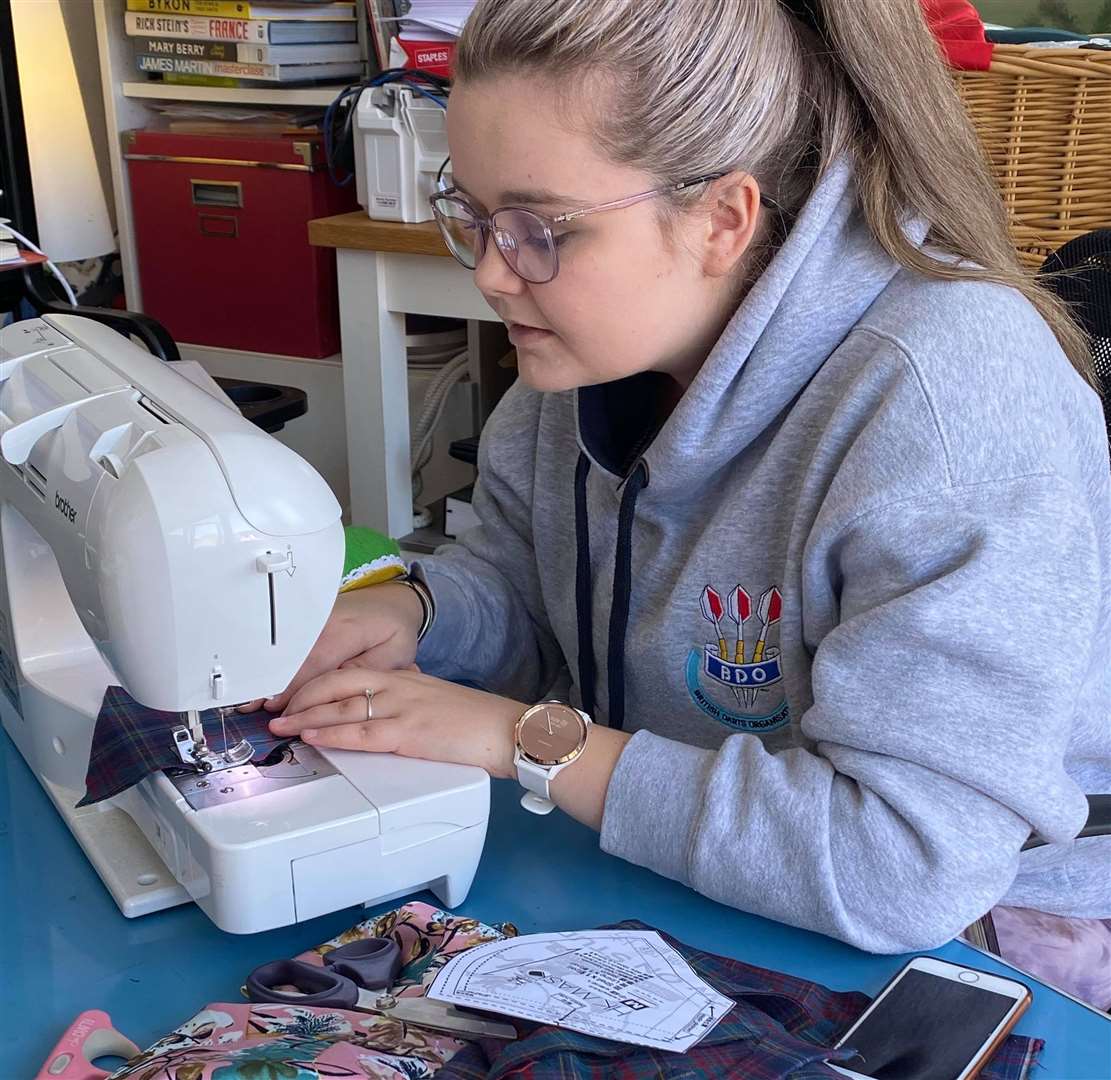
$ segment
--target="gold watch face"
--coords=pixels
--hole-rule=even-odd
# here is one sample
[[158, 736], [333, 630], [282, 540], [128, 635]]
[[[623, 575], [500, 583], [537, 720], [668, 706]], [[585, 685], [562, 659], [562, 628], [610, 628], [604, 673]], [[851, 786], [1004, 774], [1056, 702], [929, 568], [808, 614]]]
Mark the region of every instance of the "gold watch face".
[[522, 752], [536, 763], [546, 766], [561, 764], [576, 757], [585, 743], [586, 725], [579, 713], [569, 706], [557, 703], [541, 703], [526, 711], [517, 724], [517, 742]]

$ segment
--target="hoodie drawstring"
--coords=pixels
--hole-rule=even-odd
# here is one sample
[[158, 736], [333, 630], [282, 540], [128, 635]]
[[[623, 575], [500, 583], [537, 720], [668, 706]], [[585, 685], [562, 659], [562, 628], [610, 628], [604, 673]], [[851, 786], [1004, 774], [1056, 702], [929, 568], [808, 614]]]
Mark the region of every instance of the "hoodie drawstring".
[[[631, 597], [632, 559], [632, 533], [637, 497], [648, 484], [647, 464], [641, 458], [625, 480], [619, 510], [607, 659], [607, 676], [609, 695], [608, 725], [620, 731], [624, 724], [625, 698], [624, 687], [625, 645]], [[586, 454], [580, 454], [575, 477], [576, 575], [576, 606], [578, 625], [579, 663], [579, 682], [584, 711], [592, 715], [595, 705], [595, 659], [593, 651], [592, 591], [586, 487], [590, 464]]]
[[580, 453], [576, 468], [574, 493], [576, 546], [576, 608], [578, 639], [578, 678], [583, 710], [593, 717], [595, 709], [595, 687], [596, 671], [592, 637], [592, 582], [587, 501], [587, 479], [590, 469], [590, 460], [585, 453]]

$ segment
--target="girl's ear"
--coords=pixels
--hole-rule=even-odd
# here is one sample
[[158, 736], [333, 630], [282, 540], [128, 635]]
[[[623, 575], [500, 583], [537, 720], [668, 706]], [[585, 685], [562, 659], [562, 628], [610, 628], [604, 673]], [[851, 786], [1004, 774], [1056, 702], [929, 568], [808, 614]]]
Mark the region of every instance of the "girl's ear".
[[725, 277], [733, 273], [752, 240], [758, 222], [760, 202], [760, 191], [758, 183], [751, 175], [735, 171], [713, 182], [707, 195], [710, 211], [705, 223], [702, 250], [702, 270], [709, 277]]

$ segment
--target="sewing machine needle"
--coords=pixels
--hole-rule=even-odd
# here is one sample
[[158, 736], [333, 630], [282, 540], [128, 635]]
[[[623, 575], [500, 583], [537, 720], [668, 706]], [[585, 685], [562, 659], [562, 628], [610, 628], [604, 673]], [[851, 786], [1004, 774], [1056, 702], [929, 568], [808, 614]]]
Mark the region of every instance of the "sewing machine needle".
[[221, 706], [219, 710], [222, 732], [222, 752], [226, 757], [228, 750], [226, 731], [226, 712], [225, 708]]

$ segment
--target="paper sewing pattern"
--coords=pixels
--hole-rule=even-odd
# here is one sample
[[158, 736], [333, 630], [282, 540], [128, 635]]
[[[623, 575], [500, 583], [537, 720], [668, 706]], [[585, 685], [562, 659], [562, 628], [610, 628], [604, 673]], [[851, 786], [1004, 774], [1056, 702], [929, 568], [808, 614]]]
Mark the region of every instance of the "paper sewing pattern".
[[717, 992], [694, 972], [684, 959], [654, 931], [600, 930], [529, 935], [479, 946], [450, 960], [441, 970], [428, 991], [428, 997], [557, 1026], [609, 1039], [678, 1052], [686, 1051], [711, 1031], [735, 1004], [733, 1000]]

